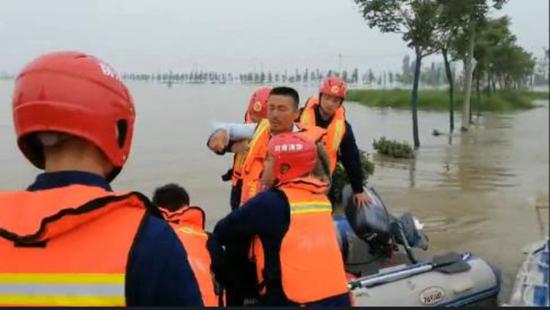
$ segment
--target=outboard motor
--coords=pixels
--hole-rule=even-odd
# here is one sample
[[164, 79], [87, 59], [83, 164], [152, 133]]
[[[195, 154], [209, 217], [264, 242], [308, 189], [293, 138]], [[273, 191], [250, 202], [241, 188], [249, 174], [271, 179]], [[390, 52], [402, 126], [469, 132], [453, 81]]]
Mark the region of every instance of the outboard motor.
[[378, 194], [371, 187], [364, 187], [364, 191], [369, 197], [369, 203], [365, 206], [354, 206], [352, 188], [348, 185], [343, 189], [342, 201], [346, 216], [333, 216], [338, 233], [347, 273], [356, 276], [348, 281], [348, 286], [356, 306], [446, 306], [455, 307], [494, 301], [500, 289], [500, 276], [498, 270], [482, 259], [469, 253], [460, 254], [452, 252], [417, 261], [412, 248], [428, 249], [428, 241], [418, 220], [409, 213], [396, 217], [389, 214]]
[[376, 192], [371, 188], [365, 187], [364, 190], [369, 197], [369, 202], [368, 206], [356, 207], [353, 200], [353, 193], [350, 185], [346, 185], [342, 192], [342, 204], [345, 209], [346, 218], [347, 218], [353, 230], [358, 237], [368, 243], [386, 244], [390, 239], [392, 231], [391, 224], [391, 218], [384, 204]]
[[374, 272], [380, 268], [386, 263], [386, 259], [390, 256], [391, 251], [389, 242], [384, 248], [384, 245], [380, 245], [375, 247], [359, 238], [355, 233], [345, 216], [341, 215], [333, 215], [333, 221], [336, 229], [338, 242], [347, 273], [359, 276], [365, 272]]
[[412, 263], [416, 263], [417, 260], [411, 248], [419, 248], [425, 251], [428, 249], [428, 237], [421, 231], [422, 227], [418, 220], [409, 213], [407, 212], [398, 218], [394, 218], [392, 222], [392, 229], [393, 235], [397, 243], [402, 244], [409, 259]]
[[411, 262], [416, 263], [416, 259], [411, 248], [419, 248], [425, 250], [428, 248], [428, 239], [422, 230], [422, 226], [417, 219], [413, 217], [410, 213], [406, 213], [399, 217], [395, 217], [389, 214], [386, 207], [377, 193], [372, 187], [364, 186], [364, 191], [369, 197], [369, 202], [367, 206], [356, 207], [353, 198], [353, 193], [350, 185], [346, 185], [342, 192], [342, 204], [345, 209], [346, 218], [357, 237], [367, 243], [374, 251], [379, 250], [386, 251], [389, 245], [393, 241], [404, 246], [406, 252]]

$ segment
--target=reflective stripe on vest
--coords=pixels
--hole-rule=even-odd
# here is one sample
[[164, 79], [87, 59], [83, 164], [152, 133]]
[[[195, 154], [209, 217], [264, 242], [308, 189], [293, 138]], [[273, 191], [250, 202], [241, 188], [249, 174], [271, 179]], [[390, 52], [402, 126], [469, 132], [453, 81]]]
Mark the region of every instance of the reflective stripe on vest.
[[[249, 254], [249, 259], [256, 262], [256, 274], [260, 288], [259, 294], [263, 296], [267, 290], [264, 280], [263, 272], [265, 265], [265, 255], [263, 246], [261, 240], [258, 236], [255, 236], [252, 241], [251, 250]], [[298, 202], [290, 203], [290, 214], [293, 215], [303, 214], [320, 213], [331, 213], [332, 211], [331, 205], [329, 201], [321, 200], [305, 202]]]
[[42, 305], [57, 306], [125, 306], [124, 274], [96, 274], [92, 273], [88, 274], [83, 273], [67, 274], [24, 274], [0, 273], [0, 304], [5, 305], [21, 306], [26, 305], [38, 306]]
[[326, 184], [312, 178], [303, 178], [284, 184], [280, 185], [279, 189], [283, 191], [289, 202], [291, 215], [289, 227], [281, 243], [280, 255], [281, 277], [282, 286], [285, 294], [291, 301], [301, 304], [305, 304], [340, 295], [347, 293], [347, 282], [342, 259], [337, 241], [336, 231], [332, 222], [331, 205], [325, 193], [328, 188]]
[[263, 170], [263, 165], [267, 152], [267, 146], [270, 139], [270, 127], [268, 119], [263, 119], [258, 125], [253, 137], [250, 143], [248, 152], [242, 168], [242, 181], [243, 179], [241, 198], [241, 205], [242, 205], [251, 198], [255, 196], [260, 190], [261, 186], [260, 177]]
[[[286, 297], [293, 302], [303, 305], [347, 293], [347, 281], [334, 227], [331, 214], [331, 206], [325, 193], [328, 188], [327, 184], [311, 178], [302, 178], [279, 185], [279, 189], [283, 191], [289, 202], [291, 216], [288, 230], [283, 238], [279, 255], [281, 270], [281, 283]], [[270, 283], [265, 283], [263, 278], [265, 262], [265, 254], [260, 240], [257, 236], [254, 240], [254, 255], [258, 282], [269, 287]], [[263, 286], [260, 295], [265, 295], [267, 287]]]
[[292, 203], [290, 204], [291, 210], [290, 208], [291, 215], [303, 214], [316, 213], [322, 213], [326, 212], [331, 213], [332, 209], [330, 202], [326, 201], [305, 201], [307, 202]]
[[[81, 185], [73, 185], [65, 187], [31, 192], [0, 192], [0, 305], [25, 306], [122, 306], [126, 305], [125, 294], [125, 275], [129, 254], [139, 226], [145, 214], [146, 197], [138, 193], [122, 194], [111, 193], [99, 188]], [[14, 244], [26, 244], [26, 246], [14, 246]]]
[[[323, 143], [329, 156], [330, 161], [331, 173], [334, 173], [337, 164], [339, 148], [346, 131], [345, 122], [345, 110], [342, 105], [335, 113], [327, 129], [327, 133], [323, 138]], [[311, 126], [316, 126], [315, 107], [319, 105], [319, 101], [318, 98], [309, 98], [303, 111], [300, 118], [301, 123]]]

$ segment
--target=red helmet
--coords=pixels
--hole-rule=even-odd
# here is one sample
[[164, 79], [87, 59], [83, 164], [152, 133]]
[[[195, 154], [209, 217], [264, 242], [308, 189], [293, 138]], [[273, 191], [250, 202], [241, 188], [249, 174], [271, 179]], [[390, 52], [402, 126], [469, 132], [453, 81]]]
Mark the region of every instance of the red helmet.
[[271, 139], [268, 146], [268, 153], [275, 159], [274, 168], [275, 177], [281, 182], [291, 180], [306, 174], [314, 169], [316, 163], [317, 153], [317, 149], [315, 143], [310, 139], [300, 133], [293, 132], [289, 133], [278, 134]]
[[116, 168], [107, 179], [112, 180], [119, 172], [129, 155], [134, 127], [135, 113], [133, 101], [126, 87], [109, 65], [94, 57], [80, 52], [63, 51], [42, 55], [26, 65], [17, 78], [12, 100], [14, 124], [20, 150], [37, 168], [43, 169], [45, 164], [41, 147], [33, 137], [32, 133], [45, 132], [60, 132], [88, 140], [100, 149]]
[[250, 99], [247, 111], [247, 119], [250, 119], [252, 115], [256, 115], [262, 118], [267, 118], [267, 101], [269, 97], [271, 91], [271, 87], [261, 87], [254, 91]]
[[329, 77], [323, 81], [323, 83], [320, 89], [320, 93], [330, 95], [344, 99], [346, 95], [347, 87], [344, 81], [341, 79], [337, 77]]

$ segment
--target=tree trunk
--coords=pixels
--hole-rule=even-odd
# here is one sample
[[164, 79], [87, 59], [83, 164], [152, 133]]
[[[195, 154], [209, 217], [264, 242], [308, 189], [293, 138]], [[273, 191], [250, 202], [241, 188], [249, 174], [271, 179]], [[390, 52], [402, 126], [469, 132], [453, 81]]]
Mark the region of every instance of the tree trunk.
[[416, 51], [416, 59], [414, 75], [413, 88], [411, 98], [411, 103], [413, 126], [413, 130], [414, 148], [416, 149], [420, 147], [420, 143], [418, 129], [418, 119], [417, 115], [418, 105], [418, 90], [421, 68], [421, 62], [422, 58], [421, 51], [417, 49]]
[[491, 97], [491, 85], [492, 77], [491, 79], [492, 74], [490, 70], [488, 73], [487, 71], [487, 83], [486, 87], [487, 97]]
[[449, 119], [450, 132], [451, 134], [454, 130], [454, 80], [450, 66], [450, 63], [448, 59], [448, 50], [446, 49], [442, 49], [442, 52], [444, 60], [446, 75], [449, 87]]
[[470, 30], [470, 38], [468, 54], [467, 54], [464, 65], [465, 67], [465, 87], [462, 121], [462, 131], [468, 131], [470, 124], [470, 101], [472, 81], [473, 67], [473, 56], [475, 44], [475, 27], [473, 23]]
[[499, 78], [498, 85], [498, 89], [500, 90], [504, 90], [506, 88], [505, 77], [503, 77], [502, 74]]
[[479, 71], [476, 77], [476, 89], [477, 113], [478, 118], [481, 114], [481, 97], [480, 82], [481, 78], [480, 73]]

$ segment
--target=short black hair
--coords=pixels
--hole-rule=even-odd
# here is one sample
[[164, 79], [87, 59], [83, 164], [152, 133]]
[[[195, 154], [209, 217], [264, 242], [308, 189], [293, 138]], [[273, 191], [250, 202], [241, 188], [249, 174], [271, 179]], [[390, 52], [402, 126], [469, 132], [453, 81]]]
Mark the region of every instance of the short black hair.
[[190, 201], [189, 195], [185, 189], [177, 184], [171, 183], [160, 187], [155, 190], [153, 196], [153, 204], [160, 207], [164, 208], [171, 212], [176, 211], [181, 208], [189, 205]]
[[280, 87], [275, 87], [271, 89], [270, 95], [279, 95], [291, 97], [293, 99], [295, 106], [296, 110], [299, 106], [299, 104], [300, 100], [298, 92], [293, 88], [285, 86], [278, 86]]

